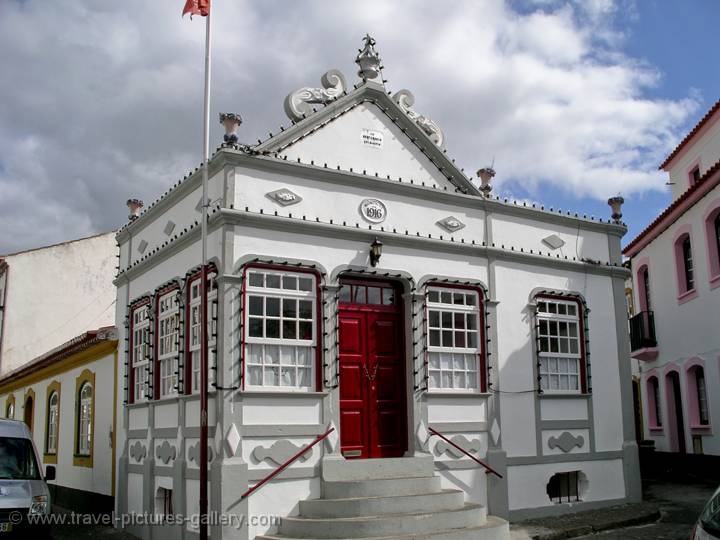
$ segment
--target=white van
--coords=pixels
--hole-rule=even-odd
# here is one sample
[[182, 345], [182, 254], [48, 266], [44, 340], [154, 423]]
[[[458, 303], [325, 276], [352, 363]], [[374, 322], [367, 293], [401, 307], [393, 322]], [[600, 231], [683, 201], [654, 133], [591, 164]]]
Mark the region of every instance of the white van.
[[48, 466], [44, 476], [40, 468], [40, 461], [30, 431], [24, 422], [13, 420], [0, 419], [0, 539], [17, 533], [25, 537], [25, 533], [32, 529], [33, 538], [47, 532], [48, 526], [33, 525], [33, 516], [49, 514], [51, 510], [50, 492], [45, 480], [55, 480], [56, 472], [54, 466]]

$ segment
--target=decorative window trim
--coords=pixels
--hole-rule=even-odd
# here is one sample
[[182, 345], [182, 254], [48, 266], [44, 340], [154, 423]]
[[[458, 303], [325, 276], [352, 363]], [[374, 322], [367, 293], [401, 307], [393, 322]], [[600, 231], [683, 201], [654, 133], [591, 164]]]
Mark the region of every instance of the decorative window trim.
[[[184, 336], [182, 341], [184, 348], [183, 360], [184, 364], [181, 370], [183, 374], [182, 383], [183, 393], [187, 395], [199, 393], [199, 381], [197, 391], [194, 387], [195, 371], [193, 364], [193, 353], [198, 351], [198, 367], [197, 371], [199, 380], [200, 344], [197, 349], [192, 346], [192, 309], [202, 305], [202, 299], [199, 294], [196, 300], [192, 298], [193, 284], [200, 281], [202, 270], [189, 272], [185, 285], [186, 291], [184, 297], [185, 303], [183, 307], [184, 319], [183, 324]], [[209, 391], [217, 387], [217, 350], [218, 306], [217, 269], [211, 263], [207, 271], [208, 280], [211, 284], [208, 293], [207, 305], [208, 309], [208, 363], [209, 371], [208, 375]], [[201, 330], [200, 322], [197, 329]], [[200, 316], [201, 307], [198, 311]]]
[[[297, 264], [278, 264], [253, 261], [242, 266], [241, 305], [240, 311], [241, 356], [241, 367], [240, 371], [242, 392], [275, 392], [282, 393], [303, 394], [321, 391], [323, 370], [322, 359], [324, 343], [322, 308], [323, 299], [321, 289], [323, 275], [317, 269]], [[269, 271], [278, 273], [305, 274], [312, 276], [314, 280], [313, 296], [314, 308], [313, 315], [314, 319], [313, 338], [314, 356], [312, 360], [312, 386], [306, 389], [287, 386], [252, 386], [248, 384], [247, 367], [247, 351], [248, 339], [249, 309], [247, 300], [248, 290], [248, 272], [254, 270]]]
[[[127, 386], [126, 393], [127, 403], [143, 402], [148, 400], [153, 394], [152, 374], [153, 370], [153, 349], [154, 319], [151, 299], [148, 297], [143, 297], [130, 304], [128, 319], [128, 334], [127, 343], [128, 349], [126, 353], [127, 359]], [[147, 323], [148, 333], [144, 359], [142, 363], [146, 370], [146, 389], [145, 394], [141, 399], [136, 395], [135, 380], [135, 370], [137, 366], [134, 357], [135, 342], [134, 337], [135, 325], [134, 316], [136, 311], [142, 309], [147, 309]]]
[[23, 421], [25, 421], [26, 413], [26, 409], [28, 398], [32, 399], [32, 408], [30, 422], [29, 426], [28, 426], [34, 439], [34, 425], [36, 406], [36, 394], [32, 388], [28, 388], [23, 398]]
[[660, 379], [657, 374], [653, 374], [647, 377], [645, 384], [648, 410], [647, 414], [648, 422], [648, 427], [651, 432], [661, 432], [664, 430], [662, 414]]
[[[688, 401], [688, 405], [689, 427], [693, 433], [706, 435], [712, 433], [712, 421], [710, 415], [710, 404], [708, 396], [707, 373], [704, 361], [699, 358], [694, 358], [687, 361], [684, 366]], [[701, 423], [700, 404], [700, 397], [698, 392], [697, 373], [698, 368], [703, 371], [705, 400], [706, 404], [707, 423]]]
[[[181, 329], [182, 299], [180, 283], [175, 281], [155, 291], [154, 318], [151, 322], [154, 329], [154, 349], [152, 357], [152, 364], [153, 390], [150, 398], [156, 400], [167, 398], [173, 398], [179, 396], [181, 342], [180, 335]], [[167, 297], [171, 297], [174, 295], [177, 320], [176, 340], [176, 350], [170, 355], [161, 358], [161, 345], [160, 341], [162, 337], [160, 334], [162, 319], [160, 312], [162, 301]], [[162, 393], [162, 373], [163, 361], [168, 361], [175, 370], [174, 374], [175, 382], [169, 392]], [[168, 318], [174, 316], [170, 314]]]
[[720, 196], [710, 203], [703, 217], [704, 228], [705, 232], [708, 272], [710, 287], [712, 289], [720, 287], [720, 245], [717, 236], [715, 220], [720, 218]]
[[695, 175], [695, 171], [699, 172], [698, 173], [698, 178], [702, 177], [700, 170], [700, 157], [698, 157], [690, 163], [686, 170], [686, 176], [688, 183], [688, 188], [691, 188], [696, 182]]
[[[95, 382], [95, 373], [85, 368], [76, 379], [75, 390], [75, 414], [73, 446], [74, 450], [73, 461], [73, 466], [93, 468], [93, 461], [95, 430], [95, 400], [97, 389]], [[79, 454], [80, 416], [80, 409], [81, 405], [80, 398], [80, 392], [82, 388], [86, 383], [90, 384], [92, 389], [90, 417], [90, 430], [89, 455]]]
[[[44, 463], [49, 464], [57, 464], [57, 457], [59, 450], [60, 433], [61, 389], [61, 384], [56, 380], [47, 385], [46, 396], [46, 411], [45, 426], [44, 449]], [[57, 395], [57, 416], [55, 430], [55, 449], [51, 452], [50, 445], [50, 399], [54, 393]]]
[[[424, 363], [427, 394], [452, 394], [465, 395], [482, 394], [488, 392], [488, 346], [487, 331], [486, 293], [485, 289], [477, 285], [448, 283], [430, 280], [423, 284], [424, 292], [424, 321], [425, 359]], [[430, 353], [435, 352], [450, 352], [447, 348], [430, 346], [429, 294], [431, 289], [440, 291], [444, 290], [451, 291], [469, 291], [476, 294], [477, 300], [477, 310], [462, 310], [468, 312], [476, 312], [478, 317], [478, 351], [463, 351], [458, 354], [472, 354], [477, 356], [478, 364], [478, 387], [474, 389], [470, 388], [460, 389], [441, 387], [430, 388]], [[451, 304], [437, 303], [438, 306], [446, 305], [451, 306]]]
[[[11, 419], [15, 419], [16, 413], [17, 413], [16, 406], [16, 400], [14, 394], [10, 394], [6, 399], [5, 408], [5, 418]], [[10, 406], [12, 406], [12, 410], [13, 412], [12, 416], [9, 416], [8, 413]]]
[[652, 282], [651, 275], [649, 268], [649, 259], [646, 257], [639, 261], [635, 274], [637, 286], [638, 306], [638, 312], [644, 312], [651, 311], [652, 307], [652, 293], [650, 290], [650, 303], [648, 300], [646, 292], [649, 290], [649, 284], [646, 282], [646, 272], [649, 279], [647, 281]]
[[[535, 339], [536, 361], [537, 391], [540, 396], [584, 396], [592, 393], [590, 364], [588, 319], [589, 309], [583, 297], [577, 294], [554, 291], [539, 291], [533, 295], [534, 315], [534, 326], [533, 331]], [[537, 305], [543, 299], [558, 302], [571, 302], [577, 305], [577, 313], [579, 350], [578, 365], [579, 386], [578, 390], [546, 390], [542, 388], [542, 374], [541, 376], [543, 354], [540, 345], [540, 323]]]
[[[691, 300], [698, 296], [697, 290], [696, 261], [691, 225], [686, 223], [677, 229], [673, 238], [673, 249], [675, 261], [676, 274], [677, 296], [678, 304], [682, 304]], [[693, 263], [692, 274], [693, 285], [691, 289], [687, 287], [687, 271], [684, 254], [684, 243], [686, 239], [690, 241], [691, 259]]]

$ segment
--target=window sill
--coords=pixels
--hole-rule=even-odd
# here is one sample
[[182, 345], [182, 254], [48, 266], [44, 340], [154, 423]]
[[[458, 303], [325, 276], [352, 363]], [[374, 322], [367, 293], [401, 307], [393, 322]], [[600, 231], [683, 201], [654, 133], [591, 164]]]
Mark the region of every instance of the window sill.
[[690, 424], [691, 434], [706, 435], [712, 435], [713, 433], [712, 426], [708, 424], [704, 425], [700, 424]]
[[695, 288], [681, 294], [677, 296], [678, 304], [681, 305], [692, 300], [698, 296], [697, 288]]
[[659, 354], [659, 350], [658, 347], [645, 347], [632, 352], [631, 353], [631, 358], [640, 360], [645, 361], [651, 361], [656, 359]]
[[649, 426], [649, 432], [652, 434], [657, 434], [659, 435], [664, 433], [664, 429], [663, 426]]
[[45, 453], [43, 457], [43, 462], [46, 464], [57, 464], [57, 455], [56, 453], [50, 454]]
[[447, 391], [440, 389], [442, 390], [428, 390], [427, 393], [428, 396], [439, 397], [446, 397], [469, 398], [475, 398], [479, 397], [486, 398], [492, 395], [490, 392], [457, 392]]
[[277, 390], [250, 389], [248, 390], [241, 390], [237, 392], [237, 395], [245, 397], [267, 397], [271, 396], [292, 397], [323, 397], [329, 394], [327, 391], [299, 391]]
[[709, 281], [710, 289], [714, 289], [720, 287], [720, 274], [718, 274], [711, 277]]
[[73, 465], [77, 467], [81, 467], [92, 468], [93, 466], [93, 456], [89, 456], [73, 455]]
[[592, 398], [592, 393], [559, 393], [561, 392], [554, 393], [550, 393], [546, 391], [538, 396], [542, 399], [588, 399]]

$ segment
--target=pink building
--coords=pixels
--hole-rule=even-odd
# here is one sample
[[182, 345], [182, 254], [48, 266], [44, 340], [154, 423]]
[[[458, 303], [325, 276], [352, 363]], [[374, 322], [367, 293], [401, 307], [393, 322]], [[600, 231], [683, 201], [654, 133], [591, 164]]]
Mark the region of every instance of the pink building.
[[631, 261], [635, 313], [630, 320], [632, 357], [637, 360], [639, 392], [642, 397], [643, 437], [654, 440], [658, 451], [715, 455], [720, 455], [720, 101], [718, 101], [659, 167], [669, 173], [669, 181], [672, 186], [672, 203], [638, 236], [625, 247], [624, 253]]

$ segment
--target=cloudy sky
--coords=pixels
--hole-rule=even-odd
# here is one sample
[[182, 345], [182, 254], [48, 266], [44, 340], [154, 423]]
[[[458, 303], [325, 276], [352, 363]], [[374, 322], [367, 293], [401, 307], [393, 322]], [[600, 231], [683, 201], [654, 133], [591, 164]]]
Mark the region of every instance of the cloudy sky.
[[[241, 139], [252, 142], [287, 123], [282, 106], [284, 95], [300, 86], [317, 85], [324, 70], [338, 68], [355, 81], [354, 56], [366, 31], [376, 37], [390, 91], [408, 87], [416, 96], [416, 108], [439, 123], [445, 131], [448, 151], [468, 172], [494, 162], [499, 193], [607, 218], [606, 197], [622, 192], [626, 199], [626, 217], [633, 236], [669, 201], [665, 178], [656, 165], [720, 95], [713, 25], [720, 15], [720, 3], [710, 0], [581, 0], [358, 1], [344, 0], [214, 0], [214, 51], [212, 105], [213, 146], [221, 140], [222, 129], [215, 121], [220, 110], [242, 113]], [[118, 228], [127, 218], [126, 199], [137, 196], [148, 203], [200, 162], [204, 20], [179, 17], [184, 0], [1, 0], [0, 5], [0, 254]]]

